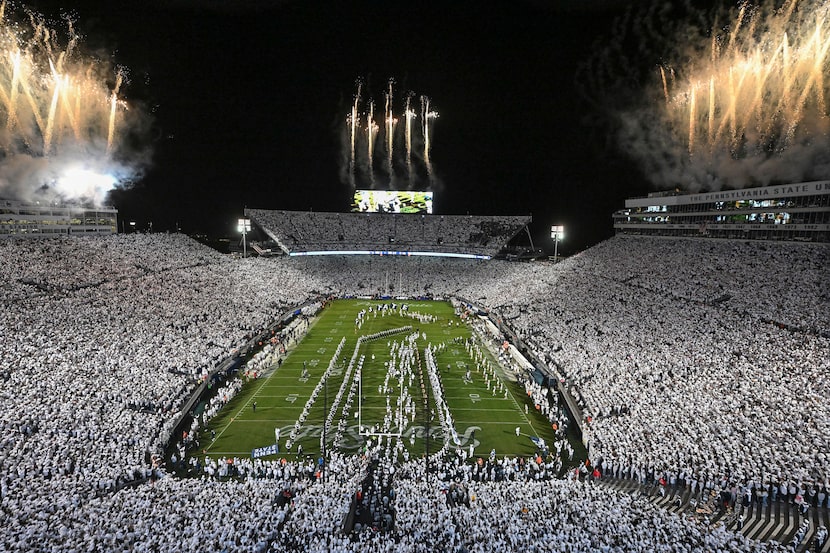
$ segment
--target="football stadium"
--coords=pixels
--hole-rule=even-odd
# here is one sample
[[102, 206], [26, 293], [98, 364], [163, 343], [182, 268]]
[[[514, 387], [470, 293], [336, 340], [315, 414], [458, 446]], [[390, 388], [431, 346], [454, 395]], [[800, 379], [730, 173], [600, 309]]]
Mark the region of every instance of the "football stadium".
[[[483, 259], [481, 228], [491, 228], [492, 258], [517, 226], [500, 218], [421, 218], [394, 223], [395, 213], [356, 243], [336, 235], [349, 219], [373, 214], [292, 214], [289, 218], [254, 210], [250, 215], [265, 240], [294, 244], [287, 254], [241, 258], [226, 256], [181, 234], [68, 235], [1, 240], [3, 266], [3, 550], [28, 550], [449, 551], [538, 548], [560, 551], [637, 550], [757, 551], [826, 549], [830, 334], [827, 243], [621, 234], [559, 263]], [[318, 237], [334, 238], [336, 255], [289, 255], [322, 250]], [[470, 258], [404, 254], [408, 250], [476, 254]], [[390, 225], [403, 255], [388, 254]], [[380, 254], [347, 255], [371, 246]]]
[[[706, 68], [651, 67], [661, 80], [648, 113], [618, 118], [627, 140], [659, 120], [666, 127], [638, 143], [647, 157], [644, 172], [659, 180], [659, 191], [631, 195], [602, 214], [608, 231], [602, 240], [559, 258], [566, 225], [551, 224], [552, 257], [533, 244], [534, 206], [545, 201], [510, 184], [544, 179], [498, 159], [499, 195], [482, 182], [456, 213], [430, 151], [438, 111], [430, 99], [386, 81], [384, 113], [359, 79], [347, 117], [338, 116], [340, 178], [350, 194], [337, 209], [300, 211], [288, 201], [324, 189], [312, 176], [286, 177], [273, 159], [297, 157], [311, 176], [324, 155], [301, 158], [309, 136], [285, 138], [295, 150], [259, 152], [221, 113], [241, 104], [259, 128], [286, 116], [255, 112], [253, 97], [278, 93], [256, 87], [239, 96], [222, 87], [235, 79], [209, 72], [210, 118], [173, 104], [186, 118], [234, 128], [234, 142], [198, 136], [187, 156], [158, 157], [187, 174], [221, 148], [256, 160], [257, 201], [234, 211], [233, 252], [208, 247], [202, 235], [135, 223], [130, 197], [182, 214], [205, 203], [229, 203], [231, 184], [204, 177], [192, 194], [174, 190], [155, 196], [141, 188], [155, 177], [141, 148], [142, 106], [128, 103], [121, 89], [129, 74], [80, 48], [81, 34], [60, 44], [46, 19], [29, 10], [17, 24], [0, 8], [0, 303], [0, 552], [568, 552], [830, 553], [830, 190], [825, 76], [830, 62], [830, 14], [824, 3], [792, 0], [772, 11], [741, 4], [733, 24], [696, 51]], [[276, 13], [255, 2], [232, 7], [174, 1], [171, 24], [180, 43], [178, 19], [210, 7], [217, 34], [230, 19], [248, 30], [252, 15], [303, 11], [299, 3]], [[544, 165], [563, 163], [532, 143], [556, 132], [544, 128], [519, 143]], [[605, 204], [577, 190], [561, 200], [583, 215]], [[291, 54], [262, 70], [269, 53], [257, 53], [256, 72], [290, 75]], [[201, 28], [186, 22], [202, 57]], [[278, 109], [301, 113], [307, 97]], [[153, 140], [169, 145], [175, 137], [164, 130]], [[232, 33], [221, 52], [238, 47]], [[326, 59], [338, 48], [323, 40]], [[514, 215], [502, 207], [524, 202]], [[458, 52], [434, 48], [449, 59]]]

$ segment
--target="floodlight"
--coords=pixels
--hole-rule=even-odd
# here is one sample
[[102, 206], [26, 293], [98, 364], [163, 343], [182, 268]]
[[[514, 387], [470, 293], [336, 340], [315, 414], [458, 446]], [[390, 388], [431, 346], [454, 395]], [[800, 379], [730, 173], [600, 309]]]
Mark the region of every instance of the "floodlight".
[[564, 239], [564, 225], [555, 225], [551, 227], [551, 238], [553, 238], [555, 242], [555, 246], [554, 263], [558, 262], [558, 245], [559, 241]]
[[247, 218], [238, 219], [237, 231], [242, 233], [243, 243], [243, 258], [247, 258], [247, 252], [246, 237], [247, 233], [251, 231], [251, 220]]

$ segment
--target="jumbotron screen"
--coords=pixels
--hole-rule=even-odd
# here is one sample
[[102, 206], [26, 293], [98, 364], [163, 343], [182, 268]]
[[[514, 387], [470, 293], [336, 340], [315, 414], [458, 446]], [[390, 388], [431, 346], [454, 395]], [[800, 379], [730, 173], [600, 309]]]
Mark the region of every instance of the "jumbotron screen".
[[351, 208], [352, 212], [406, 213], [433, 214], [433, 193], [420, 191], [371, 190], [356, 190]]

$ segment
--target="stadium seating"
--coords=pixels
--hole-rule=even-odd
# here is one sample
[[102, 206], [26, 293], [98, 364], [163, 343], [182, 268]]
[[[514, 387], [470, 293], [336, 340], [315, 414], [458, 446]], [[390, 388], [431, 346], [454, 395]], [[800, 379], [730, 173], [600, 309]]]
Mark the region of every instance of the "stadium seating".
[[[830, 246], [733, 242], [618, 236], [560, 264], [374, 257], [234, 259], [215, 253], [183, 235], [131, 235], [0, 242], [0, 330], [0, 508], [3, 512], [0, 551], [165, 550], [283, 551], [386, 551], [392, 546], [387, 534], [366, 531], [353, 540], [339, 531], [359, 478], [366, 477], [364, 459], [334, 455], [326, 487], [315, 483], [313, 462], [243, 469], [245, 477], [221, 479], [222, 462], [202, 479], [176, 479], [154, 465], [188, 396], [206, 373], [285, 311], [319, 294], [377, 294], [396, 281], [400, 294], [468, 297], [507, 321], [537, 355], [561, 371], [582, 402], [591, 463], [617, 476], [640, 480], [673, 479], [687, 486], [743, 486], [759, 499], [761, 490], [783, 487], [788, 498], [803, 490], [812, 507], [827, 507], [830, 401], [830, 316], [827, 272]], [[616, 492], [577, 480], [469, 481], [470, 506], [449, 506], [437, 476], [423, 475], [422, 462], [400, 464], [394, 475], [395, 550], [524, 550], [541, 543], [561, 551], [784, 551], [779, 545], [755, 543], [722, 528], [711, 529]], [[468, 230], [453, 232], [445, 220], [421, 229], [426, 244], [443, 235], [457, 247], [484, 243]], [[311, 217], [286, 226], [304, 247], [324, 238]], [[388, 218], [363, 230], [405, 236], [419, 235], [408, 220]], [[339, 225], [345, 241], [359, 238], [359, 228], [321, 214], [324, 226]], [[382, 443], [372, 455], [381, 462], [395, 458], [394, 443]], [[280, 491], [290, 489], [293, 504], [276, 505]], [[443, 474], [472, 474], [450, 465]], [[485, 234], [506, 237], [498, 227]]]
[[322, 251], [381, 250], [455, 253], [494, 256], [507, 245], [508, 241], [530, 223], [530, 217], [423, 215], [374, 213], [335, 213], [301, 212], [249, 209], [245, 212], [272, 239], [287, 253]]

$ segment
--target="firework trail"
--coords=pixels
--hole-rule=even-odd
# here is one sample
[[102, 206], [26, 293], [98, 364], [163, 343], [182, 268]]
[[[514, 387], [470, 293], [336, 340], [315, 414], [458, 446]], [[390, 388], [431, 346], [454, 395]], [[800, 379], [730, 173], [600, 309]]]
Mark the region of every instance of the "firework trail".
[[417, 116], [411, 107], [411, 99], [414, 93], [410, 93], [406, 95], [405, 110], [405, 160], [407, 175], [407, 181], [409, 189], [411, 189], [413, 184], [412, 163], [411, 155], [412, 145], [412, 125], [413, 119]]
[[347, 118], [347, 123], [350, 129], [350, 145], [349, 168], [348, 173], [351, 187], [354, 188], [355, 184], [355, 174], [356, 136], [359, 125], [359, 119], [358, 108], [361, 96], [362, 85], [362, 81], [358, 80], [356, 83], [356, 93], [355, 93], [350, 114]]
[[430, 131], [432, 123], [438, 116], [437, 112], [430, 109], [430, 99], [426, 96], [421, 96], [421, 115], [422, 129], [424, 140], [423, 158], [427, 173], [428, 178], [432, 183], [433, 177], [432, 168], [430, 158], [431, 143], [430, 138]]
[[374, 122], [374, 101], [369, 101], [369, 110], [367, 116], [367, 132], [368, 142], [367, 152], [368, 162], [367, 164], [370, 182], [370, 188], [374, 188], [375, 182], [373, 164], [374, 141], [379, 129], [378, 125]]
[[[684, 78], [673, 86], [667, 108], [669, 124], [678, 125], [687, 120], [689, 131], [686, 144], [689, 153], [708, 156], [718, 150], [726, 150], [735, 156], [768, 152], [784, 152], [803, 138], [802, 130], [809, 134], [811, 122], [805, 118], [827, 118], [825, 74], [829, 69], [830, 29], [827, 7], [790, 0], [779, 10], [758, 8], [753, 10], [742, 4], [733, 26], [721, 35], [713, 35], [707, 58], [692, 61], [682, 71]], [[706, 98], [708, 106], [696, 106], [695, 97]]]
[[393, 101], [393, 88], [394, 80], [390, 79], [388, 83], [388, 89], [385, 95], [386, 99], [385, 108], [385, 131], [387, 158], [387, 167], [389, 176], [391, 181], [394, 174], [393, 161], [393, 140], [397, 119], [394, 118], [392, 109]]
[[13, 14], [4, 1], [0, 6], [0, 141], [0, 196], [29, 200], [56, 196], [61, 199], [102, 202], [108, 190], [121, 180], [133, 178], [144, 161], [134, 160], [136, 167], [131, 167], [130, 155], [119, 141], [127, 135], [130, 125], [142, 125], [140, 110], [130, 113], [125, 102], [119, 99], [120, 89], [126, 78], [124, 71], [83, 54], [80, 39], [71, 20], [67, 20], [65, 36], [49, 27], [43, 17], [31, 11]]
[[630, 12], [615, 31], [626, 37], [617, 39], [618, 44], [640, 43], [639, 58], [653, 60], [655, 69], [642, 75], [638, 101], [632, 94], [624, 106], [612, 96], [625, 97], [623, 74], [631, 81], [633, 62], [622, 55], [624, 48], [606, 50], [592, 61], [585, 84], [604, 91], [593, 98], [612, 108], [622, 148], [643, 164], [644, 171], [658, 187], [682, 186], [690, 190], [738, 187], [830, 178], [830, 115], [827, 104], [830, 67], [830, 3], [818, 0], [786, 0], [782, 3], [742, 4], [732, 11], [708, 15], [692, 9], [681, 15], [665, 2], [638, 14]]
[[[343, 147], [341, 174], [351, 189], [376, 187], [395, 188], [399, 177], [395, 170], [406, 170], [401, 179], [406, 181], [408, 189], [412, 189], [425, 177], [427, 182], [424, 186], [432, 187], [437, 184], [430, 159], [432, 126], [439, 113], [430, 107], [430, 100], [425, 96], [420, 97], [421, 111], [419, 115], [413, 107], [414, 92], [408, 91], [400, 95], [402, 105], [396, 107], [395, 79], [388, 79], [384, 92], [383, 133], [379, 140], [380, 127], [375, 120], [375, 103], [371, 96], [364, 93], [363, 81], [358, 79], [350, 110], [345, 118], [346, 126], [341, 135]], [[375, 153], [382, 148], [385, 155], [382, 162], [378, 161], [379, 169], [375, 168]], [[399, 130], [397, 113], [402, 113], [405, 122]], [[381, 183], [378, 174], [382, 174], [386, 182]], [[395, 148], [396, 141], [404, 147]], [[415, 123], [420, 116], [420, 125]], [[423, 160], [417, 159], [422, 154]]]

